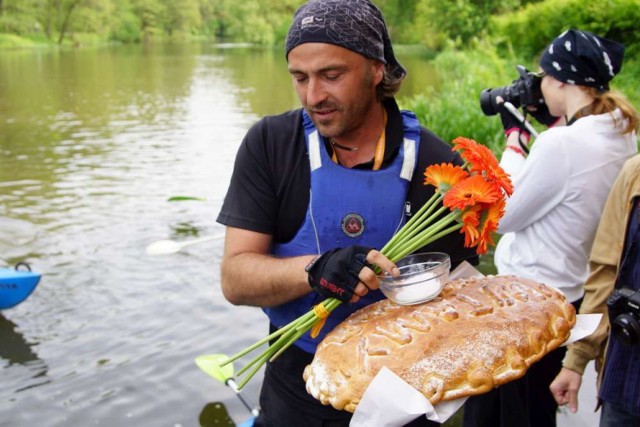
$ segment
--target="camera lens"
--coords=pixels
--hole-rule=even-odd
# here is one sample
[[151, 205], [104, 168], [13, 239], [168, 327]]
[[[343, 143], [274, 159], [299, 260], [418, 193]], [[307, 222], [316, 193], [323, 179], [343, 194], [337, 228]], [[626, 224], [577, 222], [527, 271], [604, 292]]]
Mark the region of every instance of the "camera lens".
[[483, 112], [486, 116], [496, 115], [498, 112], [494, 105], [495, 101], [495, 97], [492, 97], [491, 93], [492, 89], [483, 89], [480, 94], [480, 105]]
[[627, 345], [632, 345], [637, 343], [640, 338], [640, 323], [632, 313], [623, 313], [616, 317], [611, 326], [613, 335], [622, 342]]

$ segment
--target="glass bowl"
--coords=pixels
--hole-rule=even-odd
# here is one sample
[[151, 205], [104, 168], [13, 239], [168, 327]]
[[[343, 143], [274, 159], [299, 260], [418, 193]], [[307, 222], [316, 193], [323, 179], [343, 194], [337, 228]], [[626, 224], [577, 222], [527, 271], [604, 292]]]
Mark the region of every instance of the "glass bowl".
[[442, 290], [448, 279], [451, 265], [450, 258], [447, 254], [438, 252], [411, 254], [395, 263], [400, 271], [400, 276], [394, 277], [386, 273], [378, 276], [380, 289], [387, 298], [398, 304], [405, 305], [417, 304], [428, 301], [436, 297]]

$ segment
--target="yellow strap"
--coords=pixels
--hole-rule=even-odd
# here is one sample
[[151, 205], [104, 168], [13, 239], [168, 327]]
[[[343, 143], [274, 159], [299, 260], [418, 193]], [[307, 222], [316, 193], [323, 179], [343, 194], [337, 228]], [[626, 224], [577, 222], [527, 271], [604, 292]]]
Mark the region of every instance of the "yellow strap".
[[320, 319], [324, 319], [328, 317], [330, 313], [325, 307], [323, 303], [321, 303], [314, 306], [313, 309], [314, 314]]
[[331, 314], [326, 309], [323, 303], [319, 303], [313, 307], [313, 311], [318, 320], [313, 326], [310, 332], [311, 338], [315, 338], [318, 336], [326, 321], [326, 318]]
[[[384, 159], [384, 155], [386, 147], [386, 136], [387, 114], [386, 109], [383, 109], [383, 121], [384, 123], [382, 132], [378, 140], [376, 145], [376, 149], [374, 157], [374, 164], [372, 170], [379, 170], [381, 167]], [[334, 163], [338, 163], [336, 152], [334, 147], [333, 152], [331, 158]]]
[[320, 331], [323, 327], [326, 321], [326, 318], [322, 318], [324, 319], [321, 319], [315, 324], [313, 326], [310, 333], [311, 338], [315, 338], [319, 335]]
[[383, 129], [376, 146], [376, 153], [375, 151], [373, 170], [379, 170], [382, 165], [384, 159], [384, 155], [386, 146], [385, 135], [386, 134], [387, 116], [386, 109], [383, 109], [383, 115], [384, 119], [383, 120], [384, 124]]

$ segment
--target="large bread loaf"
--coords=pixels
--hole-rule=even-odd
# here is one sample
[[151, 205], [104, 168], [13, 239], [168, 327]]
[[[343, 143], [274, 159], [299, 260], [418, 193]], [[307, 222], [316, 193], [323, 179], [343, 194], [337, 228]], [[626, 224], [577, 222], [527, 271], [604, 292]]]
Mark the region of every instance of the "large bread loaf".
[[355, 313], [329, 333], [318, 347], [314, 360], [304, 371], [307, 391], [317, 399], [338, 409], [354, 412], [366, 388], [384, 365], [426, 396], [433, 405], [443, 401], [484, 393], [495, 387], [523, 376], [529, 366], [560, 345], [568, 338], [576, 319], [574, 307], [567, 302], [562, 293], [542, 284], [512, 276], [492, 276], [480, 279], [474, 278], [448, 282], [439, 297], [426, 303], [412, 306], [402, 306], [385, 299]]

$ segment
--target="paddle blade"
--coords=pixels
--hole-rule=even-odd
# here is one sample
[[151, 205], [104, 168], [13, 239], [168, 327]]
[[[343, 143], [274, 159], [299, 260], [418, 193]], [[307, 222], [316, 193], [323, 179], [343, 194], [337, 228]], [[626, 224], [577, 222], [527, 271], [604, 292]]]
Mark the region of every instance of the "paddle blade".
[[146, 255], [163, 255], [178, 253], [183, 246], [174, 241], [168, 240], [161, 240], [153, 243], [147, 246], [146, 251]]
[[233, 363], [229, 363], [221, 367], [220, 364], [228, 359], [228, 356], [221, 354], [213, 354], [211, 355], [203, 355], [196, 357], [195, 362], [200, 369], [215, 379], [225, 384], [229, 378], [233, 378], [234, 374], [234, 370]]
[[206, 198], [190, 196], [173, 196], [169, 198], [168, 199], [169, 202], [180, 201], [189, 201], [193, 200], [198, 201], [204, 201], [208, 200]]

